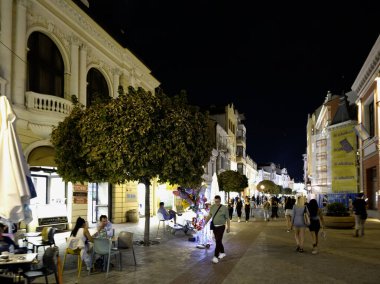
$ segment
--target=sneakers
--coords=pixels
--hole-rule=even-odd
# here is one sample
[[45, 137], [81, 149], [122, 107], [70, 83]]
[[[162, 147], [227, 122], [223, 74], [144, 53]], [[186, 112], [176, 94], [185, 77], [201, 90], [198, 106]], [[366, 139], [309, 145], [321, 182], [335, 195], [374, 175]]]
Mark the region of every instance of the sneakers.
[[214, 256], [212, 260], [213, 263], [217, 264], [219, 262], [218, 258]]
[[241, 222], [239, 218], [238, 221], [239, 224]]
[[220, 253], [218, 257], [220, 259], [224, 258], [226, 255], [225, 253]]
[[290, 230], [288, 228], [287, 232], [290, 233]]
[[318, 253], [318, 252], [317, 248], [313, 248], [312, 253], [313, 255], [314, 253], [314, 255]]
[[248, 223], [248, 221], [245, 222]]

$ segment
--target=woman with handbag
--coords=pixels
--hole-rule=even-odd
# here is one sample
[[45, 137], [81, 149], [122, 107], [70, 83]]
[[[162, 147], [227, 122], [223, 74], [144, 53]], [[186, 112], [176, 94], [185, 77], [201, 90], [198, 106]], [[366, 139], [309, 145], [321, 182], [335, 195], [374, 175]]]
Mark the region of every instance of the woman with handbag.
[[292, 230], [294, 226], [296, 245], [297, 245], [296, 250], [298, 252], [303, 253], [304, 251], [303, 247], [304, 243], [304, 240], [305, 230], [307, 226], [305, 223], [304, 214], [308, 214], [308, 211], [305, 205], [305, 200], [303, 196], [298, 196], [297, 199], [296, 203], [293, 207], [292, 220], [292, 224], [291, 228]]
[[324, 225], [324, 221], [322, 211], [318, 206], [318, 204], [316, 200], [315, 199], [311, 199], [307, 207], [310, 214], [310, 222], [309, 229], [312, 237], [313, 245], [312, 254], [317, 254], [318, 252], [317, 248], [318, 244], [318, 234], [321, 227], [323, 232]]

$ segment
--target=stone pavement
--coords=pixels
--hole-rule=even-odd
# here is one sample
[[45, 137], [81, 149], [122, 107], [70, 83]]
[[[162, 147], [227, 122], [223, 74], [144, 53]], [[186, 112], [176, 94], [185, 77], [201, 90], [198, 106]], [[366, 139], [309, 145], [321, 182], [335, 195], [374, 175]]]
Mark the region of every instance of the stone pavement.
[[[159, 244], [146, 247], [135, 245], [137, 267], [134, 266], [132, 255], [128, 253], [123, 256], [123, 270], [119, 271], [115, 262], [115, 268], [111, 270], [107, 279], [104, 272], [97, 272], [90, 275], [83, 269], [80, 283], [84, 284], [89, 283], [207, 283], [380, 283], [380, 219], [368, 219], [366, 223], [366, 236], [359, 238], [353, 238], [351, 230], [326, 229], [328, 239], [320, 241], [319, 255], [311, 255], [311, 238], [309, 232], [306, 232], [305, 250], [303, 254], [296, 252], [293, 232], [286, 233], [284, 218], [264, 223], [262, 219], [239, 223], [233, 221], [231, 225], [231, 233], [225, 234], [224, 243], [227, 256], [217, 264], [213, 264], [211, 260], [213, 255], [214, 245], [209, 249], [197, 249], [195, 242], [188, 242], [188, 237], [182, 231], [178, 231], [175, 235], [167, 234], [161, 239]], [[142, 240], [144, 224], [144, 218], [137, 224], [128, 223], [114, 225], [117, 233], [123, 230], [135, 232], [135, 240]], [[76, 275], [76, 260], [75, 256], [68, 256], [63, 278], [65, 283], [75, 283]], [[56, 234], [56, 240], [60, 247], [61, 255], [63, 261], [64, 238], [66, 233]], [[155, 239], [157, 224], [156, 218], [151, 218], [151, 240]], [[44, 283], [42, 279], [32, 283]]]

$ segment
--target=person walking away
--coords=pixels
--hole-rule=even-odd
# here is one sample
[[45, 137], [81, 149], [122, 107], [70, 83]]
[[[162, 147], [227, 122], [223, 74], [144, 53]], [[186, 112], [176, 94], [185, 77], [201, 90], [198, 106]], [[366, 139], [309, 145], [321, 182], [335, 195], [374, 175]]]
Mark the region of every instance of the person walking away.
[[292, 198], [288, 197], [287, 196], [285, 203], [285, 208], [284, 206], [285, 212], [285, 216], [286, 222], [287, 232], [290, 232], [291, 228], [291, 222], [293, 205]]
[[248, 223], [250, 215], [250, 210], [251, 212], [250, 207], [251, 209], [250, 205], [250, 201], [248, 196], [245, 197], [244, 205], [245, 215], [246, 223]]
[[292, 224], [291, 228], [292, 230], [294, 226], [295, 233], [295, 237], [297, 248], [296, 246], [296, 251], [302, 253], [304, 252], [303, 246], [304, 244], [304, 238], [306, 225], [304, 221], [304, 213], [307, 209], [305, 205], [305, 200], [303, 196], [298, 196], [297, 199], [296, 203], [293, 207], [292, 218]]
[[267, 200], [265, 200], [263, 204], [264, 215], [264, 219], [265, 221], [269, 221], [269, 216], [270, 202]]
[[322, 211], [319, 207], [317, 202], [315, 199], [311, 199], [307, 207], [309, 211], [310, 217], [310, 221], [309, 230], [311, 234], [313, 245], [312, 254], [317, 254], [318, 252], [318, 237], [319, 231], [320, 229], [324, 230], [324, 221]]
[[214, 226], [213, 231], [215, 239], [216, 244], [215, 249], [214, 256], [212, 260], [213, 263], [218, 263], [220, 258], [221, 259], [226, 256], [223, 244], [222, 242], [224, 231], [228, 233], [230, 232], [230, 222], [228, 208], [221, 204], [221, 198], [218, 194], [214, 198], [215, 203], [211, 206], [210, 210], [210, 214], [206, 218], [206, 225], [211, 218]]
[[354, 237], [364, 236], [364, 228], [365, 222], [367, 218], [366, 203], [364, 199], [364, 195], [363, 193], [359, 193], [356, 197], [352, 204], [355, 215], [355, 226]]
[[254, 213], [253, 215], [254, 209], [255, 207], [256, 209], [256, 200], [254, 195], [253, 194], [250, 200], [250, 216], [254, 218]]
[[276, 219], [279, 218], [277, 211], [278, 213], [278, 202], [276, 197], [273, 197], [271, 201], [272, 203], [272, 213], [271, 217], [272, 219]]
[[230, 199], [229, 200], [228, 205], [229, 219], [232, 220], [233, 213], [234, 207], [234, 199], [232, 198]]
[[236, 203], [236, 210], [238, 217], [238, 221], [240, 224], [241, 219], [242, 211], [243, 204], [239, 196]]

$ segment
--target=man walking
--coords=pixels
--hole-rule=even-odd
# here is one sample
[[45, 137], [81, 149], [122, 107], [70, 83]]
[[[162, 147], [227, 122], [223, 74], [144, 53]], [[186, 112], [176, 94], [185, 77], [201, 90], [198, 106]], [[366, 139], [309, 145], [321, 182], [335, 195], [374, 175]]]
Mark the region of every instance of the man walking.
[[[223, 245], [222, 240], [225, 229], [228, 234], [230, 231], [230, 222], [228, 208], [224, 205], [221, 204], [221, 198], [218, 194], [214, 198], [215, 204], [212, 205], [210, 209], [210, 214], [206, 218], [206, 224], [211, 218], [212, 220], [210, 226], [214, 233], [216, 243], [214, 256], [212, 260], [213, 263], [218, 263], [220, 258], [221, 259], [226, 256]], [[225, 227], [227, 222], [227, 228]]]
[[360, 232], [360, 236], [364, 236], [364, 225], [367, 218], [366, 203], [364, 199], [363, 200], [364, 195], [363, 193], [359, 193], [355, 199], [352, 205], [353, 205], [353, 209], [355, 213], [355, 228], [354, 237], [358, 237]]

